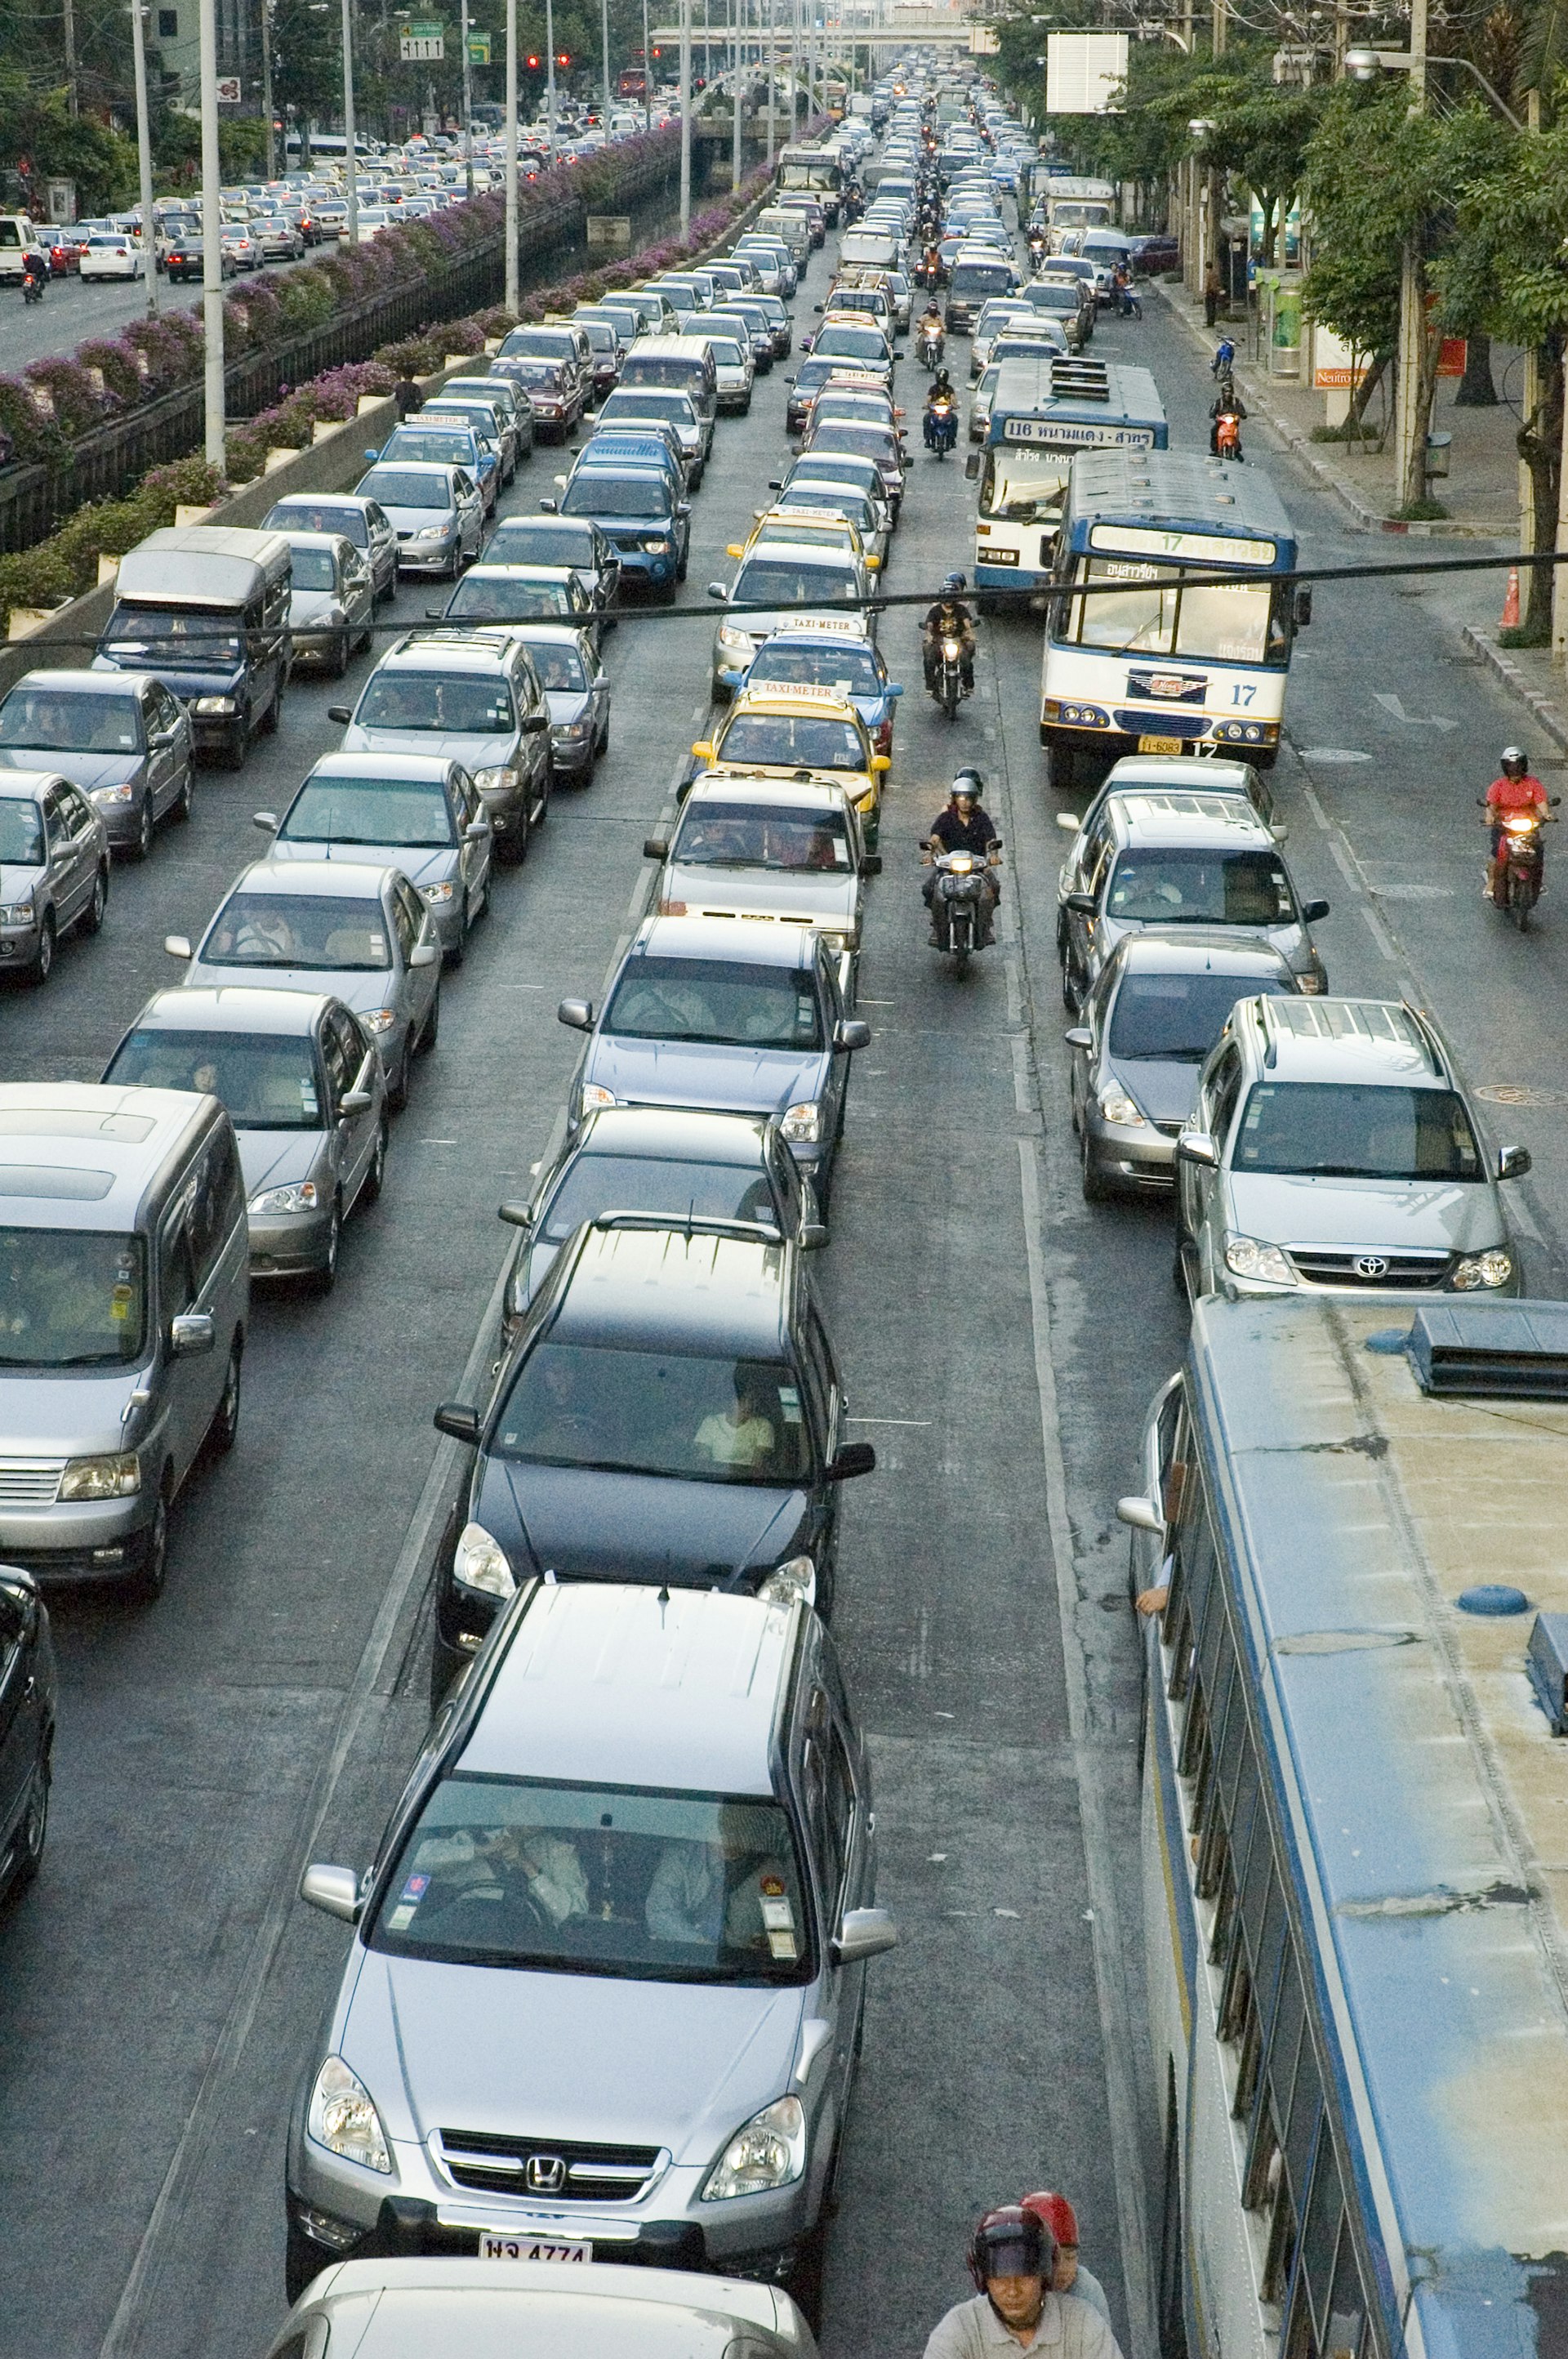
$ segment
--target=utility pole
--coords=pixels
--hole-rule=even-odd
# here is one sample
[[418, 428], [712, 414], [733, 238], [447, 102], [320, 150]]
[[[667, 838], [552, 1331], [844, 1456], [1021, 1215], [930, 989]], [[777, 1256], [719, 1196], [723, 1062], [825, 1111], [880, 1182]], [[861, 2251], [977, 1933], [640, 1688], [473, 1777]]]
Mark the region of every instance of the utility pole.
[[148, 316], [157, 316], [159, 307], [157, 264], [157, 244], [153, 213], [151, 153], [142, 0], [131, 0], [131, 7], [139, 174], [139, 192], [146, 273], [145, 281]]
[[265, 177], [269, 181], [277, 176], [272, 82], [271, 34], [271, 0], [260, 0], [260, 40], [262, 80], [262, 98], [265, 135]]
[[514, 318], [519, 308], [519, 253], [517, 0], [506, 0], [505, 129], [505, 225], [504, 305]]
[[1227, 46], [1227, 0], [1211, 0], [1211, 35], [1212, 55], [1217, 59], [1225, 53]]
[[[341, 0], [341, 30], [345, 153], [345, 191], [347, 205], [347, 231], [350, 246], [357, 246], [359, 240], [356, 129], [353, 89], [351, 0]], [[211, 5], [211, 0], [203, 0], [203, 5]]]
[[733, 37], [731, 47], [732, 92], [731, 192], [739, 191], [741, 179], [741, 0], [730, 0]]
[[64, 60], [69, 112], [74, 117], [80, 113], [73, 0], [62, 0]]
[[644, 133], [651, 131], [652, 114], [653, 72], [649, 27], [648, 0], [643, 0], [643, 49], [644, 88]]
[[546, 0], [546, 79], [547, 150], [548, 166], [553, 168], [557, 160], [556, 91], [555, 73], [556, 69], [553, 0]]
[[790, 58], [789, 79], [790, 104], [789, 140], [792, 145], [795, 141], [800, 46], [800, 0], [790, 0]]
[[687, 240], [690, 224], [692, 143], [691, 136], [692, 78], [691, 73], [692, 0], [680, 0], [679, 103], [681, 125], [680, 180], [680, 235], [683, 243]]
[[474, 191], [472, 141], [472, 91], [468, 0], [460, 0], [461, 82], [465, 157], [466, 197], [471, 201]]
[[216, 0], [199, 0], [200, 105], [201, 143], [204, 370], [204, 450], [209, 464], [222, 471], [225, 462], [225, 393], [222, 257], [222, 179], [218, 133]]
[[[1418, 224], [1404, 240], [1401, 259], [1400, 328], [1396, 397], [1395, 473], [1400, 506], [1411, 505], [1426, 497], [1425, 451], [1426, 411], [1422, 398], [1427, 329], [1424, 310], [1422, 258], [1422, 224]], [[1411, 0], [1411, 115], [1422, 114], [1426, 105], [1427, 0]]]
[[600, 0], [601, 33], [602, 103], [601, 119], [603, 129], [607, 137], [611, 108], [610, 37], [609, 28], [608, 0]]
[[777, 17], [776, 0], [765, 0], [766, 13], [766, 163], [771, 170], [775, 147], [775, 82], [777, 67]]

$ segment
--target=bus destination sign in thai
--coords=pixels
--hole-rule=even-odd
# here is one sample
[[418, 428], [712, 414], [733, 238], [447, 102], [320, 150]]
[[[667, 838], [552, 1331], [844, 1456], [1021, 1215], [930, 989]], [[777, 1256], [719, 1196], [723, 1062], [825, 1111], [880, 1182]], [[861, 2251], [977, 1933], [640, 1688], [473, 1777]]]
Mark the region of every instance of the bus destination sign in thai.
[[1261, 567], [1275, 563], [1278, 549], [1274, 541], [1237, 538], [1195, 532], [1166, 531], [1117, 525], [1095, 525], [1090, 529], [1089, 543], [1091, 549], [1200, 562], [1216, 566], [1230, 565]]
[[1022, 417], [1006, 419], [1001, 425], [1001, 440], [1008, 442], [1045, 444], [1054, 448], [1080, 448], [1146, 450], [1153, 447], [1154, 437], [1152, 429], [1125, 426], [1116, 427], [1090, 422], [1078, 423], [1046, 418]]

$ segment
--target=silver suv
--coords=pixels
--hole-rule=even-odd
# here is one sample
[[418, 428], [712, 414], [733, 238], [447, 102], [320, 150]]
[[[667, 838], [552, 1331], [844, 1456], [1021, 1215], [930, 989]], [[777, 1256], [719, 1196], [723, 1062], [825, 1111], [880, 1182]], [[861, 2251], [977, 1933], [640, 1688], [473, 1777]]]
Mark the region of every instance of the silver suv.
[[1177, 1137], [1177, 1277], [1191, 1294], [1263, 1295], [1301, 1289], [1519, 1293], [1522, 1277], [1496, 1183], [1523, 1176], [1531, 1159], [1522, 1147], [1488, 1151], [1440, 1037], [1423, 1016], [1397, 1002], [1292, 997], [1241, 998], [1201, 1074], [1192, 1125]]
[[811, 1609], [710, 1590], [528, 1581], [509, 1602], [431, 1733], [369, 1871], [315, 1864], [302, 1877], [301, 1897], [357, 1928], [334, 2008], [299, 2089], [287, 2138], [287, 2277], [291, 2299], [331, 2259], [378, 2249], [391, 2222], [404, 2251], [696, 2267], [814, 2289], [861, 2031], [865, 1962], [895, 1943], [894, 1925], [874, 1900], [873, 1818], [867, 1765], [827, 1630]]

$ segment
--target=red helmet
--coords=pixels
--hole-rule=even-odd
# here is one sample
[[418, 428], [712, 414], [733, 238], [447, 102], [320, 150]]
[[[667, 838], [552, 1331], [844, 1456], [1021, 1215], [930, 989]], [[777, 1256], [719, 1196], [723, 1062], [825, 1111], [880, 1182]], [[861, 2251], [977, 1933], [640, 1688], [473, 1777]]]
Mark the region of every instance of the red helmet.
[[1048, 2230], [1056, 2245], [1076, 2249], [1079, 2243], [1078, 2224], [1073, 2206], [1064, 2195], [1051, 2191], [1039, 2191], [1024, 2196], [1021, 2208], [1024, 2213], [1036, 2219]]
[[993, 2208], [982, 2217], [971, 2237], [967, 2256], [969, 2271], [977, 2290], [984, 2294], [991, 2277], [1011, 2276], [1038, 2277], [1048, 2286], [1055, 2269], [1055, 2238], [1048, 2225], [1016, 2203]]

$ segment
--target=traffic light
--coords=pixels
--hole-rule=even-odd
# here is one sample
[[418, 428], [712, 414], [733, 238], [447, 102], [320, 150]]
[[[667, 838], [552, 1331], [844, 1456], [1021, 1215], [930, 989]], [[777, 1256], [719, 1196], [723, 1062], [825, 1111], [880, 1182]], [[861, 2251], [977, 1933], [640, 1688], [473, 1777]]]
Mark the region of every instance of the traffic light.
[[526, 70], [535, 71], [539, 70], [542, 60], [537, 53], [527, 55], [525, 61]]
[[564, 70], [569, 67], [571, 60], [568, 53], [563, 50], [557, 54], [556, 61], [558, 68]]

